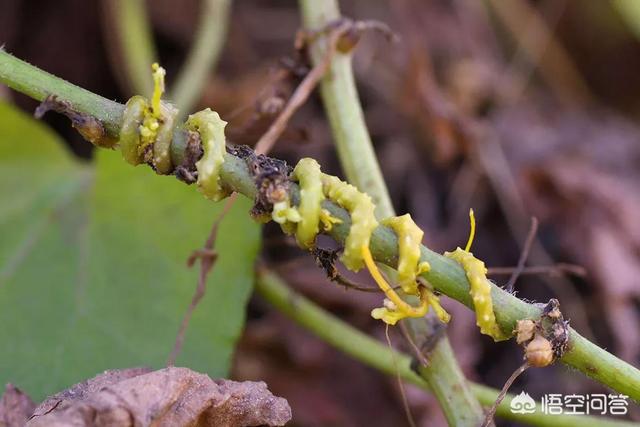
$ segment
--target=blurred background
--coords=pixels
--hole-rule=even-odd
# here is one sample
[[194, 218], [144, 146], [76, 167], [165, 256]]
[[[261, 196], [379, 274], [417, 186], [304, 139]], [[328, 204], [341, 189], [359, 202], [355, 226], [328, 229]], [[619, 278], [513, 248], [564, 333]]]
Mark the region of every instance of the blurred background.
[[[640, 3], [632, 1], [524, 0], [399, 0], [391, 1], [341, 0], [342, 14], [357, 19], [373, 19], [387, 23], [400, 39], [393, 44], [378, 34], [367, 34], [357, 46], [354, 65], [365, 117], [397, 212], [410, 214], [425, 231], [425, 243], [436, 252], [449, 251], [467, 240], [469, 206], [474, 208], [479, 224], [473, 251], [488, 264], [497, 283], [505, 283], [519, 258], [533, 216], [539, 220], [538, 236], [530, 251], [526, 270], [514, 287], [520, 297], [539, 302], [558, 297], [564, 314], [582, 334], [632, 364], [640, 363], [640, 129], [637, 122], [640, 111]], [[274, 394], [287, 398], [293, 409], [295, 426], [385, 426], [406, 424], [396, 381], [364, 366], [329, 347], [255, 297], [250, 302], [247, 324], [234, 357], [233, 378], [265, 380]], [[296, 1], [239, 0], [232, 3], [227, 37], [215, 72], [210, 75], [198, 105], [212, 107], [230, 122], [227, 133], [232, 142], [253, 145], [268, 127], [309, 66], [294, 52], [293, 39], [301, 24]], [[3, 0], [0, 6], [0, 41], [10, 53], [91, 91], [123, 103], [133, 92], [121, 73], [122, 63], [107, 7], [98, 0]], [[273, 225], [265, 226], [261, 260], [282, 274], [292, 286], [350, 323], [384, 340], [384, 328], [368, 314], [379, 302], [379, 295], [346, 291], [327, 280], [322, 271]], [[521, 350], [512, 342], [496, 344], [476, 330], [473, 312], [445, 298], [445, 306], [453, 315], [448, 334], [467, 377], [499, 389], [521, 362]], [[185, 58], [197, 25], [200, 1], [155, 0], [147, 2], [160, 61], [166, 69], [169, 86]], [[341, 175], [321, 102], [315, 94], [297, 114], [271, 154], [294, 164], [302, 156], [316, 157], [326, 172]], [[528, 371], [515, 382], [512, 392], [581, 394], [605, 391], [600, 385], [559, 365]], [[445, 423], [433, 398], [407, 384], [406, 390], [411, 408], [420, 426], [439, 426]], [[89, 161], [92, 147], [79, 138], [61, 115], [47, 115], [45, 120], [63, 136], [73, 154]], [[0, 87], [0, 95], [31, 113], [38, 103]], [[391, 333], [395, 345], [403, 346], [400, 334]]]

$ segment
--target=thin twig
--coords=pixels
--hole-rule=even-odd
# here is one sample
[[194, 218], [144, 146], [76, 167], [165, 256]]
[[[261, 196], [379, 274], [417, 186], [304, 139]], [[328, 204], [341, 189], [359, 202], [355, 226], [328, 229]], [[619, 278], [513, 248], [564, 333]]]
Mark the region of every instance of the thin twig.
[[530, 250], [535, 238], [538, 228], [538, 219], [532, 216], [530, 228], [521, 252], [517, 265], [505, 287], [508, 292], [513, 292], [514, 286], [516, 281], [520, 275], [525, 266], [526, 261], [528, 257]]
[[418, 360], [424, 367], [428, 366], [429, 362], [427, 358], [417, 345], [411, 336], [406, 326], [405, 322], [401, 321], [400, 323], [400, 328], [403, 335], [409, 344]]
[[[384, 293], [379, 287], [372, 287], [359, 284], [342, 275], [338, 270], [335, 264], [337, 260], [340, 250], [325, 249], [320, 247], [315, 247], [312, 251], [317, 266], [324, 270], [326, 275], [329, 280], [343, 286], [347, 289], [353, 289], [358, 291], [376, 293]], [[395, 290], [401, 287], [397, 285], [392, 288]]]
[[271, 125], [267, 132], [262, 136], [255, 146], [256, 153], [265, 153], [271, 150], [277, 140], [285, 130], [289, 121], [293, 115], [305, 102], [318, 84], [329, 68], [332, 59], [336, 51], [337, 44], [340, 38], [350, 30], [352, 23], [349, 21], [343, 21], [334, 29], [332, 29], [329, 36], [328, 47], [321, 62], [316, 65], [307, 75], [295, 90], [281, 113]]
[[523, 373], [530, 365], [525, 362], [517, 369], [516, 369], [505, 383], [496, 400], [488, 412], [484, 421], [481, 427], [487, 427], [491, 425], [496, 411], [498, 407], [506, 395], [509, 389], [517, 377]]
[[394, 352], [389, 334], [389, 326], [387, 323], [385, 326], [385, 335], [386, 339], [391, 355], [394, 366], [396, 377], [402, 400], [404, 410], [410, 427], [416, 427], [416, 425], [412, 415], [404, 389], [400, 372], [396, 358], [396, 353]]
[[200, 271], [197, 286], [189, 306], [184, 316], [174, 344], [173, 349], [167, 361], [167, 366], [173, 366], [181, 350], [187, 328], [190, 320], [195, 309], [205, 294], [206, 290], [206, 283], [208, 276], [214, 265], [217, 259], [218, 255], [214, 248], [220, 223], [232, 207], [237, 197], [237, 193], [234, 192], [227, 200], [223, 209], [214, 222], [209, 235], [203, 247], [203, 248], [194, 251], [187, 260], [187, 264], [190, 268], [199, 258], [200, 262]]

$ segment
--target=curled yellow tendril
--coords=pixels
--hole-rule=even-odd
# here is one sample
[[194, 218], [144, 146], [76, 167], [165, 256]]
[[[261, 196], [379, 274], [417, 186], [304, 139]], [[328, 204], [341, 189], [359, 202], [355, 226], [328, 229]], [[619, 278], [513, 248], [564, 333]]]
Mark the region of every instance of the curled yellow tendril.
[[415, 223], [408, 213], [402, 216], [387, 218], [381, 222], [395, 230], [398, 237], [398, 247], [399, 253], [397, 270], [399, 283], [405, 293], [412, 295], [417, 294], [417, 286], [416, 277], [420, 274], [429, 271], [430, 267], [428, 262], [419, 262], [421, 254], [420, 246], [424, 233]]
[[220, 181], [220, 171], [221, 167], [224, 162], [224, 155], [226, 151], [225, 145], [226, 143], [224, 129], [227, 123], [220, 118], [217, 113], [208, 108], [189, 116], [185, 124], [186, 129], [198, 132], [200, 136], [204, 153], [201, 159], [195, 164], [198, 172], [197, 185], [200, 191], [208, 198], [214, 201], [218, 201], [229, 195], [228, 191], [222, 188]]
[[491, 295], [491, 284], [486, 276], [487, 272], [484, 262], [477, 258], [469, 251], [475, 234], [475, 218], [472, 209], [470, 213], [471, 230], [469, 239], [464, 250], [458, 247], [454, 252], [445, 252], [445, 256], [454, 260], [460, 264], [465, 271], [468, 280], [470, 285], [470, 293], [476, 314], [476, 321], [481, 333], [491, 336], [494, 340], [498, 341], [508, 339], [511, 335], [503, 333], [497, 323], [493, 309], [493, 303]]
[[363, 266], [363, 258], [361, 253], [361, 249], [364, 245], [368, 248], [372, 232], [379, 225], [374, 213], [375, 207], [369, 195], [361, 192], [355, 187], [333, 176], [322, 174], [321, 179], [325, 195], [330, 199], [347, 210], [351, 215], [352, 225], [345, 241], [344, 251], [341, 260], [348, 269], [354, 271], [360, 270]]
[[308, 158], [303, 158], [298, 163], [294, 169], [293, 176], [298, 180], [300, 188], [300, 202], [297, 209], [300, 215], [300, 220], [297, 226], [296, 233], [296, 238], [299, 245], [304, 248], [309, 248], [313, 246], [315, 238], [319, 231], [319, 225], [323, 211], [320, 207], [322, 202], [325, 198], [321, 178], [322, 173], [320, 166], [314, 159]]
[[154, 90], [151, 105], [143, 96], [135, 96], [129, 99], [125, 107], [121, 129], [119, 143], [123, 157], [130, 164], [136, 165], [146, 162], [150, 163], [159, 174], [169, 174], [173, 167], [170, 156], [170, 148], [178, 110], [170, 104], [161, 102], [161, 98], [164, 92], [164, 69], [157, 64], [153, 64]]
[[139, 128], [144, 118], [144, 114], [148, 104], [145, 98], [141, 96], [134, 96], [126, 103], [121, 127], [119, 144], [123, 158], [129, 163], [133, 165], [141, 164], [142, 160], [138, 153], [138, 147], [140, 140]]
[[371, 314], [374, 318], [383, 320], [387, 324], [394, 325], [400, 320], [407, 317], [422, 317], [427, 313], [429, 306], [428, 304], [426, 288], [420, 288], [419, 296], [420, 298], [420, 304], [417, 308], [404, 301], [393, 289], [387, 282], [378, 269], [373, 259], [368, 246], [363, 245], [361, 248], [362, 257], [370, 273], [380, 288], [385, 294], [387, 298], [384, 303], [384, 307], [374, 309]]

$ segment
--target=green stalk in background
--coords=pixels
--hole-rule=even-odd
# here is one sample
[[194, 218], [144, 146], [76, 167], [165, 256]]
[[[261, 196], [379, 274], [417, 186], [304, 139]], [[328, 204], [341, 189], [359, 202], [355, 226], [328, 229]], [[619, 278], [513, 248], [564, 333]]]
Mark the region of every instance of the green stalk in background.
[[150, 65], [157, 60], [157, 56], [144, 0], [103, 0], [111, 3], [107, 5], [112, 8], [113, 13], [114, 25], [117, 29], [118, 43], [125, 69], [124, 74], [134, 93], [151, 94], [153, 87], [150, 71]]
[[182, 67], [168, 97], [177, 107], [182, 115], [188, 114], [197, 102], [206, 83], [208, 74], [215, 66], [222, 50], [226, 35], [230, 12], [231, 0], [202, 0], [201, 12], [195, 39], [185, 63]]
[[[369, 193], [377, 207], [376, 213], [381, 217], [392, 216], [393, 208], [366, 126], [354, 79], [350, 54], [335, 53], [326, 76], [321, 80], [320, 89], [327, 116], [334, 136], [334, 140], [347, 180], [361, 191]], [[324, 29], [328, 23], [341, 17], [336, 0], [299, 0], [305, 28], [309, 30]], [[325, 38], [317, 38], [310, 47], [311, 58], [314, 64], [320, 63], [327, 47]]]

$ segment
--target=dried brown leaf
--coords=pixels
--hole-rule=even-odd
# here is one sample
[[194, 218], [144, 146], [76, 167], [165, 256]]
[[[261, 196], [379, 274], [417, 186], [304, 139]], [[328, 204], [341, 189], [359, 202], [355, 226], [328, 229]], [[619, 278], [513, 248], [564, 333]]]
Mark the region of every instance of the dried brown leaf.
[[31, 427], [50, 426], [56, 427], [79, 426], [95, 427], [164, 426], [254, 426], [261, 425], [276, 426], [283, 425], [291, 419], [291, 411], [285, 399], [273, 396], [263, 382], [237, 382], [226, 380], [213, 380], [206, 375], [197, 373], [186, 368], [171, 367], [151, 372], [142, 368], [107, 372], [49, 398], [35, 410], [34, 415], [27, 425]]
[[5, 392], [0, 400], [0, 427], [22, 427], [26, 422], [33, 412], [35, 405], [28, 395], [27, 395], [11, 384], [7, 384], [5, 388]]

